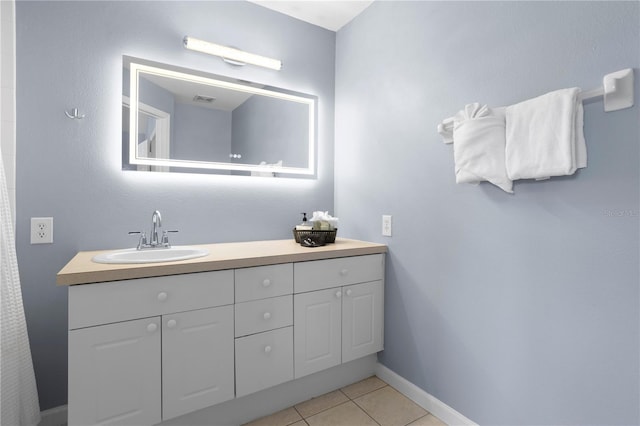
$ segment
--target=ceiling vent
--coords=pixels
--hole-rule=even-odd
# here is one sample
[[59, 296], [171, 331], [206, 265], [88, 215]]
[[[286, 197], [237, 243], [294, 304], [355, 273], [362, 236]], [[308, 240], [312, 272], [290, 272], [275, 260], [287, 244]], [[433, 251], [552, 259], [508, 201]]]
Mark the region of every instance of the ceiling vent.
[[213, 103], [216, 99], [217, 98], [201, 95], [195, 95], [192, 101], [204, 103], [209, 103], [209, 104]]

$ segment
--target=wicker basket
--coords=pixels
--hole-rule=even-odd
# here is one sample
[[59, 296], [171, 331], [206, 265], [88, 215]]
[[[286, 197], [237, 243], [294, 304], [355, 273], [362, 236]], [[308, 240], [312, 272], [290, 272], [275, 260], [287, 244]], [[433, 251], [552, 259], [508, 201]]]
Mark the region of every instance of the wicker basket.
[[335, 243], [337, 232], [337, 228], [328, 231], [326, 230], [296, 230], [294, 227], [293, 233], [296, 243], [299, 243], [303, 240], [308, 237], [316, 238], [320, 241], [324, 235], [324, 243]]

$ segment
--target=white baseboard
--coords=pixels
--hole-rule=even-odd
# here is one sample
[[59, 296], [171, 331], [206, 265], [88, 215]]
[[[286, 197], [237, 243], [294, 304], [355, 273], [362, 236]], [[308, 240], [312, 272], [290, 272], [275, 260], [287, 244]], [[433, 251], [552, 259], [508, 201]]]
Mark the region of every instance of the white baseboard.
[[63, 405], [61, 406], [55, 407], [41, 412], [41, 420], [38, 426], [67, 426], [67, 405]]
[[376, 375], [404, 395], [416, 403], [448, 425], [453, 426], [477, 426], [477, 424], [452, 408], [391, 370], [378, 362], [376, 366]]

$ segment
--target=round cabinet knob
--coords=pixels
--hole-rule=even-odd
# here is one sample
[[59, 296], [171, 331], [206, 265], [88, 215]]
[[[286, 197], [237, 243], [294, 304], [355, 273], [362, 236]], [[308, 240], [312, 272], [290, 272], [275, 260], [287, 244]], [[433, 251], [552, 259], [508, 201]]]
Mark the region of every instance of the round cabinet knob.
[[170, 328], [174, 328], [177, 324], [176, 320], [172, 319], [168, 321], [167, 322], [167, 327]]
[[272, 316], [270, 312], [265, 312], [263, 315], [264, 320], [269, 320], [271, 317]]
[[335, 294], [336, 298], [340, 298], [342, 296], [342, 292], [341, 291], [337, 291]]
[[168, 296], [166, 292], [160, 292], [157, 296], [157, 300], [160, 301], [166, 301]]
[[264, 352], [268, 354], [269, 353], [272, 351], [272, 347], [268, 345], [266, 347], [265, 345]]
[[351, 296], [352, 292], [352, 290], [348, 289], [346, 292], [347, 297], [348, 296]]
[[267, 287], [271, 285], [271, 280], [269, 279], [264, 279], [263, 283], [262, 281], [262, 286], [266, 288]]
[[340, 275], [342, 276], [344, 276], [348, 275], [348, 269], [343, 269], [340, 271]]
[[147, 325], [147, 331], [151, 333], [156, 331], [158, 327], [157, 324], [153, 323], [151, 323]]

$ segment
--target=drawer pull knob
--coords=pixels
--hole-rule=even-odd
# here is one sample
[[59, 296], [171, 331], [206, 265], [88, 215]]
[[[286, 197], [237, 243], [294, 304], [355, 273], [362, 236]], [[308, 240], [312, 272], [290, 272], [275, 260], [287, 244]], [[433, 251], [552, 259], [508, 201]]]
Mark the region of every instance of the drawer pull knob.
[[168, 296], [166, 292], [160, 292], [157, 296], [157, 300], [160, 301], [166, 301]]
[[268, 354], [269, 353], [272, 351], [272, 347], [268, 345], [266, 347], [265, 345], [264, 352]]
[[271, 285], [271, 281], [270, 279], [266, 279], [264, 280], [263, 280], [262, 284], [265, 288]]
[[341, 291], [337, 291], [335, 294], [336, 298], [340, 298], [342, 296], [342, 292]]
[[172, 319], [168, 321], [167, 322], [167, 327], [170, 328], [174, 328], [177, 324], [176, 320]]
[[272, 316], [271, 313], [267, 312], [266, 311], [263, 315], [264, 320], [269, 320], [271, 317]]
[[351, 296], [352, 292], [352, 290], [348, 289], [346, 292], [347, 297], [348, 296]]
[[147, 331], [151, 333], [155, 332], [157, 329], [157, 324], [153, 323], [151, 323], [147, 325]]
[[340, 275], [343, 276], [344, 276], [348, 275], [348, 271], [347, 269], [343, 269], [340, 271]]

